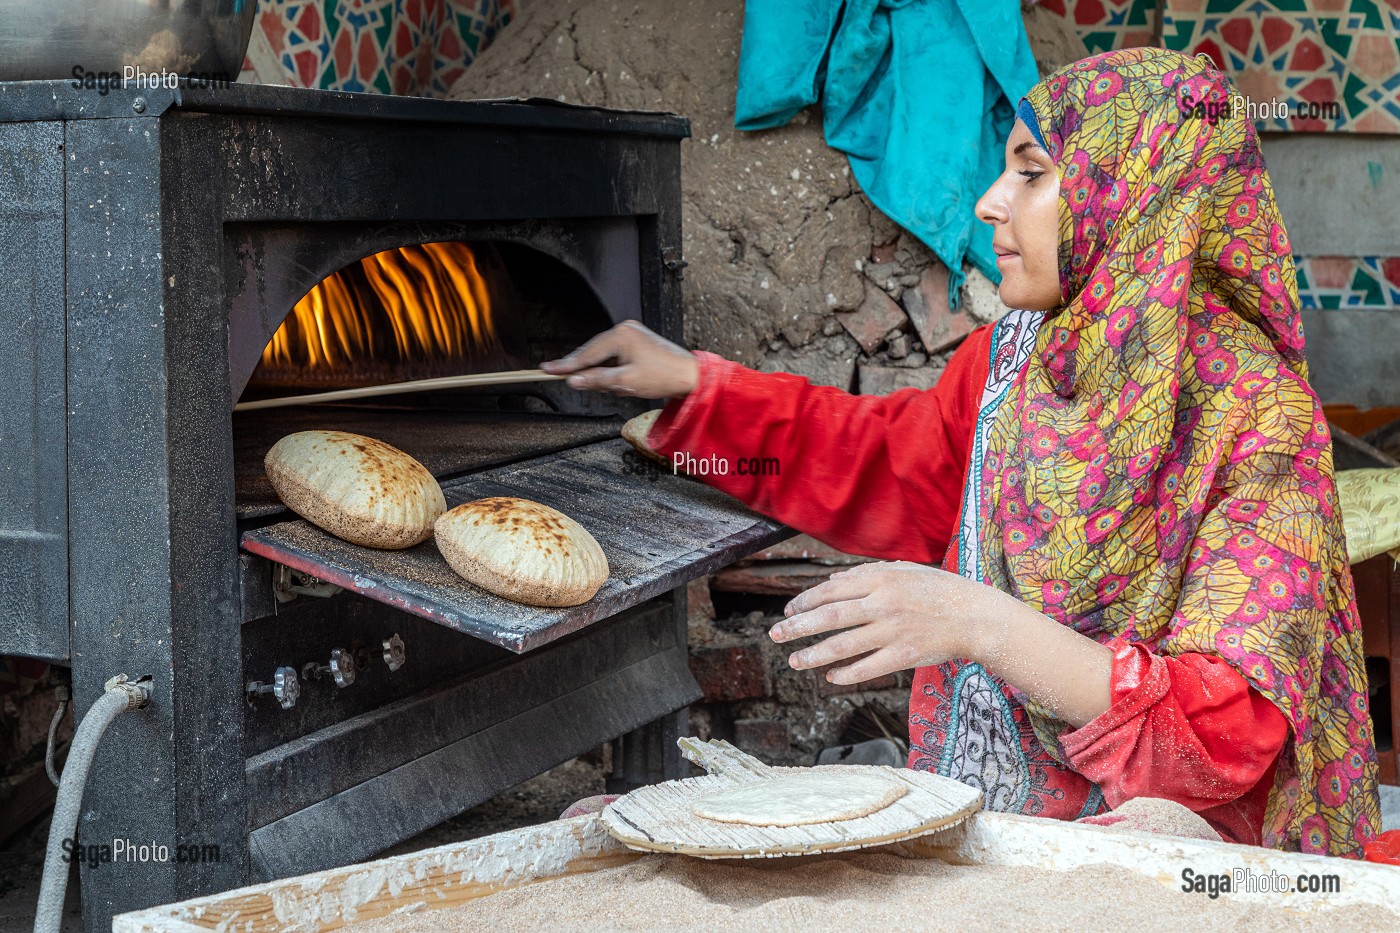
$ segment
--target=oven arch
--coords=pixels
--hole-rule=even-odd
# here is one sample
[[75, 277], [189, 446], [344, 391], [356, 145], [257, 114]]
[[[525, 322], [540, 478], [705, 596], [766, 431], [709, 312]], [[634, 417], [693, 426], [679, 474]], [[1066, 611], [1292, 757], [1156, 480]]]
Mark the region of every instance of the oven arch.
[[231, 401], [236, 404], [248, 386], [264, 350], [293, 308], [315, 285], [340, 270], [386, 249], [437, 242], [491, 242], [522, 246], [555, 260], [576, 275], [608, 317], [601, 325], [629, 319], [641, 320], [639, 233], [634, 217], [461, 223], [400, 223], [372, 226], [362, 224], [226, 225], [231, 260], [228, 335]]

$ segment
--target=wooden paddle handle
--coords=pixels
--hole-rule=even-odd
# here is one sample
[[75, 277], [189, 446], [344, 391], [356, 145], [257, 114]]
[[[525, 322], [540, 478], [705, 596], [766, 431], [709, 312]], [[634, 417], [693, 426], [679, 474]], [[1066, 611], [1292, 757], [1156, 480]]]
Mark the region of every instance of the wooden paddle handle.
[[561, 380], [565, 376], [549, 374], [537, 369], [445, 377], [348, 389], [238, 403], [233, 410], [239, 412], [311, 404], [452, 388], [474, 387]]
[[773, 769], [755, 757], [745, 753], [726, 741], [718, 740], [703, 742], [693, 737], [682, 737], [676, 741], [683, 756], [712, 774], [740, 776], [747, 774], [767, 777]]

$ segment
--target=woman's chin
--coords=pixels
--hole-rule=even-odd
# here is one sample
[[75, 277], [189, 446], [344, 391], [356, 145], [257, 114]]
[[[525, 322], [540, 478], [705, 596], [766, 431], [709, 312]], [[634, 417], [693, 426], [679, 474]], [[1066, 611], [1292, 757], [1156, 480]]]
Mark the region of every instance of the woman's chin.
[[1023, 310], [1038, 310], [1027, 306], [1027, 296], [1025, 290], [1009, 283], [1006, 277], [998, 288], [998, 295], [1002, 303], [1009, 308]]
[[1048, 289], [1038, 289], [1027, 287], [1021, 277], [1006, 275], [998, 287], [998, 295], [1002, 303], [1009, 308], [1030, 311], [1047, 311], [1059, 305], [1058, 289], [1052, 298], [1047, 293]]

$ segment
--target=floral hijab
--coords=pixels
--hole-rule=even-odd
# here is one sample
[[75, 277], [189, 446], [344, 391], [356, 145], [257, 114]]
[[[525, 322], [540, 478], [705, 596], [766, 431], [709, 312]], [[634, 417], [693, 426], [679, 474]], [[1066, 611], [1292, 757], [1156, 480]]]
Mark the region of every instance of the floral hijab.
[[[1220, 105], [1234, 97], [1228, 79], [1202, 59], [1137, 47], [1081, 60], [1035, 86], [1027, 96], [1061, 176], [1060, 263], [1062, 306], [1047, 315], [1028, 365], [990, 428], [980, 495], [980, 560], [986, 580], [1099, 642], [1121, 635], [1168, 655], [1197, 651], [1222, 657], [1287, 716], [1293, 735], [1279, 762], [1265, 818], [1266, 846], [1354, 856], [1379, 829], [1376, 769], [1359, 624], [1333, 480], [1329, 428], [1307, 377], [1293, 263], [1253, 125]], [[1058, 736], [1067, 727], [1033, 702], [1025, 703], [1040, 739], [1063, 762]]]

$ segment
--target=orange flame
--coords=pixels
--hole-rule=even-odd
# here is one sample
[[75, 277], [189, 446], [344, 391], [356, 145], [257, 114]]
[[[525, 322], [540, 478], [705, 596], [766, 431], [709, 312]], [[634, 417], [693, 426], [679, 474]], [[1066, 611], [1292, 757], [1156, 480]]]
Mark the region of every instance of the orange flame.
[[364, 287], [347, 274], [353, 266], [325, 278], [301, 299], [262, 352], [262, 366], [333, 370], [348, 367], [358, 361], [380, 357], [390, 349], [384, 330], [375, 323], [387, 321], [393, 349], [400, 360], [433, 361], [460, 359], [472, 352], [497, 347], [498, 341], [492, 318], [490, 290], [470, 248], [461, 242], [439, 242], [387, 250], [360, 260]]

